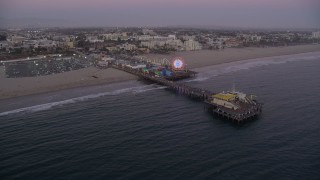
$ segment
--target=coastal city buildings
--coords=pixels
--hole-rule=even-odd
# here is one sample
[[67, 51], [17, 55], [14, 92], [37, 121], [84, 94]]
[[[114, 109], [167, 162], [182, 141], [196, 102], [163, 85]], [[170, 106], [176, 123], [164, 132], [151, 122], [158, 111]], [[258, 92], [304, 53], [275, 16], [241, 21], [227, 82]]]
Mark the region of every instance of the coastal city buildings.
[[203, 49], [215, 50], [219, 50], [227, 48], [256, 47], [269, 47], [295, 45], [313, 43], [319, 43], [316, 39], [320, 39], [320, 31], [265, 31], [243, 31], [236, 30], [232, 31], [214, 30], [163, 28], [98, 28], [84, 29], [42, 28], [27, 28], [25, 29], [9, 29], [0, 31], [0, 60], [7, 60], [19, 58], [33, 57], [34, 56], [60, 53], [69, 55], [76, 54], [88, 55], [93, 54], [103, 54], [109, 56], [124, 54], [132, 56], [149, 53], [156, 53], [165, 54], [177, 51], [195, 51]]

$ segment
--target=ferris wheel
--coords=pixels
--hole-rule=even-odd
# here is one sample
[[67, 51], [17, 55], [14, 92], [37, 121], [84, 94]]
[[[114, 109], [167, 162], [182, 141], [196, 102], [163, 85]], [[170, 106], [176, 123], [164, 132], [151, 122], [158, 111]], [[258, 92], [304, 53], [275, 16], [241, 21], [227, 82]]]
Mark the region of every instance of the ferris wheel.
[[172, 61], [172, 68], [175, 70], [183, 70], [185, 67], [185, 62], [183, 58], [181, 57], [175, 57]]

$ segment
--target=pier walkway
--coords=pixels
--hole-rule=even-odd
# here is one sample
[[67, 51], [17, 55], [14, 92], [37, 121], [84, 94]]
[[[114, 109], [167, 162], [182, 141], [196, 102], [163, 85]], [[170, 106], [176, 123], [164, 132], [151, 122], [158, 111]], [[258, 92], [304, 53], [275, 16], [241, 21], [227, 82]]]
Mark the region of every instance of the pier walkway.
[[129, 68], [116, 65], [112, 65], [113, 68], [121, 70], [137, 76], [143, 79], [160, 84], [165, 86], [169, 88], [170, 89], [174, 90], [180, 94], [185, 95], [190, 97], [199, 99], [204, 100], [208, 100], [210, 99], [213, 92], [203, 89], [190, 86], [183, 83], [174, 82], [161, 77], [157, 77], [146, 74], [143, 73], [138, 70], [132, 69]]

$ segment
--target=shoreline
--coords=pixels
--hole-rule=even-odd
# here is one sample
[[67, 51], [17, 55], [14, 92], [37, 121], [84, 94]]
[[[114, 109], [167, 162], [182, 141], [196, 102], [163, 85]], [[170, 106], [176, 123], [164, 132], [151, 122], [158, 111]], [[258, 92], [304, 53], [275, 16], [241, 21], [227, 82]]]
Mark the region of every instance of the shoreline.
[[[111, 68], [101, 70], [94, 67], [91, 67], [83, 69], [45, 76], [30, 77], [20, 78], [0, 78], [0, 83], [8, 86], [0, 86], [0, 100], [8, 99], [23, 96], [34, 95], [39, 94], [43, 94], [56, 91], [78, 88], [92, 86], [104, 85], [129, 81], [139, 79], [133, 75]], [[92, 76], [95, 76], [99, 78], [93, 78]]]
[[[53, 75], [33, 77], [17, 78], [5, 78], [0, 75], [0, 100], [8, 99], [23, 96], [41, 94], [68, 89], [110, 84], [139, 79], [133, 75], [111, 68], [101, 70], [93, 67], [87, 68]], [[186, 52], [182, 52], [166, 55], [158, 55], [150, 54], [149, 57], [165, 57], [167, 58], [177, 56], [183, 56], [190, 69], [197, 69], [205, 67], [236, 62], [238, 62], [253, 59], [301, 54], [320, 51], [320, 45], [305, 45], [301, 46], [294, 46], [274, 48], [232, 48], [221, 51], [214, 51], [206, 50]], [[2, 66], [0, 73], [4, 74]], [[99, 78], [91, 77], [95, 76]]]
[[[191, 70], [193, 70], [197, 72], [201, 72], [203, 69], [207, 69], [213, 67], [224, 65], [228, 65], [235, 64], [235, 63], [240, 64], [250, 62], [254, 62], [252, 61], [258, 62], [258, 60], [259, 58], [259, 61], [263, 61], [267, 59], [274, 58], [280, 58], [294, 55], [298, 55], [297, 56], [309, 53], [315, 53], [319, 52], [320, 54], [320, 50], [318, 51], [305, 52], [293, 54], [278, 55], [276, 56], [270, 56], [254, 58], [246, 59], [236, 60], [228, 62], [214, 64], [205, 66], [197, 67], [192, 68]], [[266, 60], [269, 61], [271, 60]]]
[[252, 59], [271, 57], [288, 55], [292, 55], [313, 52], [320, 51], [320, 44], [316, 44], [314, 45], [302, 45], [294, 46], [276, 47], [256, 48], [258, 47], [240, 48], [229, 48], [222, 50], [202, 50], [198, 51], [178, 52], [166, 55], [156, 54], [149, 54], [145, 57], [154, 58], [167, 58], [169, 61], [175, 57], [183, 57], [189, 69], [198, 68], [214, 65]]

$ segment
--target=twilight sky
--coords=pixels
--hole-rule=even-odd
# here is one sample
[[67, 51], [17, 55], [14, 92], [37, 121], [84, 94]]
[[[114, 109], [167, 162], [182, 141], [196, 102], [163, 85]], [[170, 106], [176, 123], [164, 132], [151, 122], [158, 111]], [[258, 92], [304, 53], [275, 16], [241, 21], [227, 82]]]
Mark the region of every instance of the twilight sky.
[[320, 27], [320, 0], [0, 0], [0, 18], [11, 19], [31, 18], [48, 19], [52, 21], [61, 21], [70, 25], [99, 26], [165, 26], [169, 25], [214, 26], [241, 27], [268, 28], [299, 28]]

